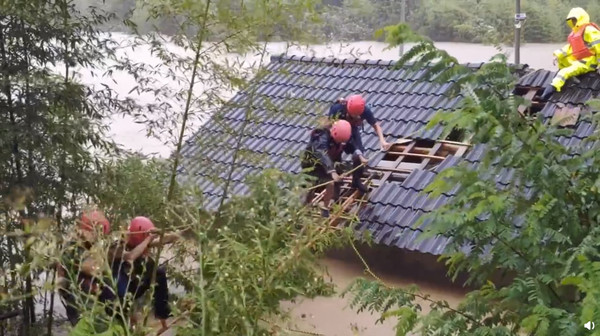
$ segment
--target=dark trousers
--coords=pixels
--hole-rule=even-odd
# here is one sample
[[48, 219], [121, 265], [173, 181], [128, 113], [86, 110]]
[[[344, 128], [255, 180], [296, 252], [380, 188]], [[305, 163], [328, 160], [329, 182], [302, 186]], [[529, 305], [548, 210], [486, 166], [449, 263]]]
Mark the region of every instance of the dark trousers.
[[[143, 260], [137, 260], [134, 264], [133, 274], [135, 278], [130, 282], [126, 270], [121, 270], [118, 274], [117, 280], [119, 297], [123, 299], [127, 292], [131, 293], [135, 299], [142, 297], [152, 286], [151, 282], [156, 264], [153, 259], [149, 258]], [[155, 285], [153, 296], [153, 303], [155, 315], [158, 319], [166, 319], [170, 316], [171, 312], [168, 300], [169, 296], [166, 268], [159, 265], [156, 271]]]
[[[81, 307], [80, 308], [78, 304], [75, 295], [70, 291], [63, 288], [59, 288], [59, 294], [62, 300], [69, 322], [74, 326], [78, 323], [81, 317], [80, 311]], [[111, 304], [116, 298], [114, 292], [107, 286], [102, 286], [100, 294], [97, 299], [103, 304], [105, 304], [105, 310], [108, 315], [112, 317], [114, 310]], [[83, 288], [80, 290], [88, 294], [90, 289]]]
[[61, 288], [59, 290], [59, 294], [62, 299], [63, 305], [64, 305], [67, 317], [72, 326], [76, 325], [80, 319], [80, 315], [79, 310], [77, 307], [76, 300], [74, 296], [66, 290]]

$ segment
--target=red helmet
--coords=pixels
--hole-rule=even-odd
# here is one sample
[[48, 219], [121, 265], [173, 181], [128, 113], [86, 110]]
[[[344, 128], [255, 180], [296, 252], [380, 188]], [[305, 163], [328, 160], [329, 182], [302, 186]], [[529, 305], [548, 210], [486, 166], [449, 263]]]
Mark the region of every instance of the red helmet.
[[363, 114], [365, 107], [365, 103], [366, 105], [364, 98], [360, 95], [352, 95], [347, 98], [346, 108], [347, 106], [347, 111], [350, 116], [355, 117], [359, 116]]
[[335, 142], [340, 143], [346, 142], [350, 139], [352, 130], [351, 126], [349, 122], [345, 120], [338, 120], [333, 123], [330, 129], [330, 133]]
[[136, 246], [143, 242], [148, 236], [150, 230], [155, 229], [155, 226], [149, 218], [141, 216], [139, 216], [132, 219], [128, 229], [129, 233], [128, 244], [132, 246]]
[[110, 231], [110, 223], [102, 212], [97, 210], [94, 210], [90, 212], [84, 212], [81, 218], [80, 229], [88, 231], [93, 231], [95, 226], [102, 225], [102, 232], [107, 235]]

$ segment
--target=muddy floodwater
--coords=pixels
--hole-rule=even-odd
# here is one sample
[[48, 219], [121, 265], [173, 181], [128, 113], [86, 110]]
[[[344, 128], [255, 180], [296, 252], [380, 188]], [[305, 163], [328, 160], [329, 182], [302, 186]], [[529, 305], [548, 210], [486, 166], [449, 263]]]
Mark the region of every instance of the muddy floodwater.
[[[374, 336], [393, 335], [393, 323], [374, 324], [378, 317], [367, 313], [357, 314], [348, 307], [348, 299], [334, 297], [309, 300], [301, 300], [295, 304], [285, 303], [283, 307], [291, 309], [296, 329], [330, 336], [341, 335], [364, 335]], [[363, 59], [372, 59], [393, 60], [398, 59], [399, 49], [384, 50], [386, 45], [382, 43], [360, 41], [351, 43], [334, 43], [327, 45], [315, 45], [304, 48], [293, 48], [288, 54], [345, 58], [356, 56]], [[116, 117], [110, 120], [110, 135], [126, 148], [164, 157], [170, 154], [172, 147], [164, 144], [157, 140], [147, 138], [142, 125], [134, 123], [130, 118]], [[464, 291], [459, 288], [449, 288], [443, 285], [442, 279], [424, 279], [416, 280], [408, 276], [413, 273], [414, 269], [399, 267], [395, 269], [387, 269], [378, 274], [387, 284], [395, 286], [405, 286], [416, 282], [423, 291], [431, 295], [433, 299], [445, 299], [453, 306], [463, 297]], [[363, 266], [356, 257], [348, 253], [324, 258], [321, 262], [327, 267], [333, 281], [339, 289], [343, 289], [356, 277], [365, 276]], [[498, 52], [495, 47], [461, 43], [437, 43], [438, 47], [445, 50], [462, 62], [485, 62]], [[553, 69], [551, 52], [560, 45], [538, 44], [525, 44], [521, 49], [521, 62], [533, 68]], [[109, 83], [115, 89], [126, 94], [134, 84], [129, 76], [115, 74], [114, 78], [117, 84]], [[272, 54], [279, 54], [286, 49], [285, 43], [273, 43], [268, 45], [268, 51]], [[138, 60], [147, 60], [152, 63], [156, 60], [146, 51], [137, 49], [134, 57]], [[83, 75], [84, 82], [97, 83], [98, 79]], [[506, 48], [505, 52], [511, 55], [511, 48]], [[386, 261], [395, 257], [388, 255]], [[257, 56], [248, 56], [249, 61]], [[291, 333], [291, 335], [301, 335], [301, 333]], [[123, 34], [124, 39], [129, 38]]]

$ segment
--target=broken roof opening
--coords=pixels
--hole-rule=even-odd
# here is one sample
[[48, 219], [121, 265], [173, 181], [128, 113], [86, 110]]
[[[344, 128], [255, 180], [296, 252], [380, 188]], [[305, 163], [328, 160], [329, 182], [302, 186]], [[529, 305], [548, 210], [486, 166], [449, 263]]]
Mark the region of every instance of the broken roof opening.
[[538, 87], [519, 86], [512, 92], [516, 95], [523, 97], [525, 100], [530, 102], [530, 106], [524, 105], [520, 105], [517, 110], [520, 115], [524, 116], [534, 116], [538, 113], [542, 111], [547, 103], [536, 98], [540, 96], [542, 90]]
[[397, 143], [393, 144], [380, 161], [375, 169], [387, 170], [394, 172], [409, 172], [415, 169], [430, 169], [451, 155], [461, 157], [466, 153], [470, 145], [466, 143], [444, 140], [432, 140], [420, 139], [414, 140], [406, 139], [402, 139]]
[[446, 138], [446, 140], [453, 141], [461, 142], [465, 140], [465, 134], [466, 134], [465, 130], [454, 128], [451, 132]]

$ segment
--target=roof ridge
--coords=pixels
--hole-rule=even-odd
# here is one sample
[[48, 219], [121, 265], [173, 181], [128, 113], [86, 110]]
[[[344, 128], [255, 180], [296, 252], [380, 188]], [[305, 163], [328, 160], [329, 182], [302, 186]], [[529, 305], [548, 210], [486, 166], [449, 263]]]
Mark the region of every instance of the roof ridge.
[[[280, 63], [289, 62], [312, 63], [337, 66], [344, 65], [358, 65], [380, 67], [391, 67], [397, 64], [396, 60], [369, 59], [349, 58], [321, 57], [289, 55], [285, 53], [282, 53], [278, 55], [271, 55], [270, 60], [271, 63], [278, 62]], [[489, 62], [464, 62], [459, 64], [461, 64], [470, 68], [479, 68], [483, 65]], [[518, 64], [516, 71], [526, 71], [524, 72], [532, 71], [528, 64]], [[404, 66], [409, 67], [413, 65], [413, 62], [407, 62]], [[508, 65], [514, 67], [514, 63], [508, 63]], [[428, 65], [430, 65], [435, 62], [429, 62]], [[521, 76], [525, 74], [520, 74]]]
[[312, 63], [334, 65], [370, 65], [387, 67], [392, 66], [397, 62], [393, 60], [388, 61], [380, 59], [376, 60], [368, 59], [368, 60], [356, 58], [345, 58], [325, 57], [305, 56], [289, 55], [285, 53], [270, 56], [271, 62], [299, 62]]

